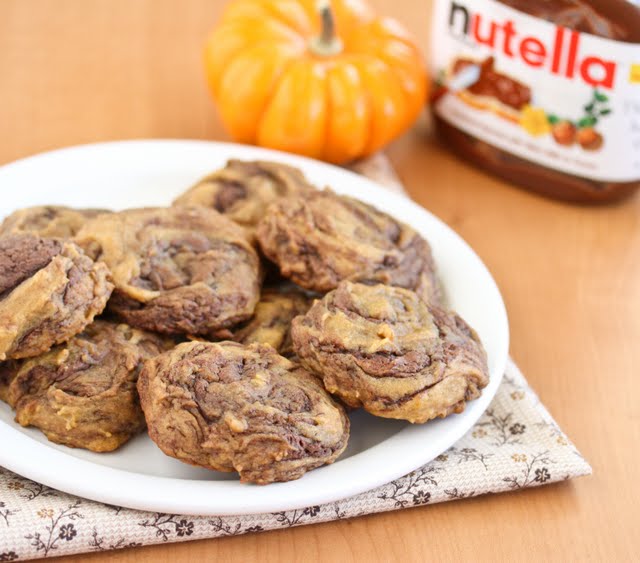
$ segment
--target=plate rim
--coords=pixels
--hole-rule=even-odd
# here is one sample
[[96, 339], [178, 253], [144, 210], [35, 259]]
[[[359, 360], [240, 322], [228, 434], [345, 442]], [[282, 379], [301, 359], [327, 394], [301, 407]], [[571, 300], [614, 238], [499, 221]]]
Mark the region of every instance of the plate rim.
[[[207, 499], [201, 500], [209, 487], [231, 493], [241, 487], [257, 491], [254, 485], [242, 485], [237, 481], [215, 481], [193, 480], [144, 474], [103, 465], [77, 457], [31, 438], [5, 422], [0, 420], [0, 465], [18, 474], [64, 492], [95, 501], [139, 510], [190, 515], [241, 515], [290, 510], [338, 501], [384, 485], [419, 468], [456, 443], [477, 421], [492, 401], [500, 385], [508, 360], [509, 338], [509, 324], [504, 300], [496, 282], [487, 267], [470, 245], [441, 219], [406, 196], [393, 192], [361, 174], [309, 158], [264, 148], [225, 142], [181, 139], [132, 139], [69, 146], [28, 156], [0, 166], [0, 182], [7, 173], [19, 173], [21, 167], [28, 167], [40, 161], [74, 153], [136, 147], [140, 150], [161, 146], [183, 150], [196, 146], [213, 150], [240, 151], [239, 158], [269, 158], [297, 165], [325, 168], [373, 187], [375, 192], [417, 212], [425, 214], [468, 252], [481, 268], [497, 299], [498, 310], [494, 313], [503, 333], [495, 370], [481, 397], [468, 404], [464, 414], [455, 419], [461, 421], [431, 443], [429, 456], [417, 463], [415, 454], [410, 463], [396, 463], [394, 471], [381, 472], [377, 477], [375, 472], [356, 483], [333, 481], [331, 490], [317, 490], [318, 484], [322, 484], [325, 471], [340, 466], [345, 468], [373, 456], [390, 440], [400, 442], [413, 439], [405, 437], [420, 426], [409, 426], [383, 442], [343, 460], [308, 473], [302, 480], [273, 484], [263, 488], [274, 492], [259, 498], [253, 498], [249, 506], [231, 506], [226, 502], [217, 507]], [[139, 500], [130, 498], [131, 490], [169, 490], [173, 490], [170, 497]], [[317, 489], [298, 501], [282, 489], [301, 483]], [[126, 482], [127, 487], [120, 490], [113, 486], [94, 488], [100, 480], [111, 485]], [[56, 477], [65, 474], [93, 475], [83, 479]], [[53, 463], [32, 464], [43, 454]], [[192, 497], [191, 504], [186, 504], [183, 495]], [[20, 451], [21, 455], [11, 457], [10, 452]], [[50, 471], [54, 463], [57, 471]]]

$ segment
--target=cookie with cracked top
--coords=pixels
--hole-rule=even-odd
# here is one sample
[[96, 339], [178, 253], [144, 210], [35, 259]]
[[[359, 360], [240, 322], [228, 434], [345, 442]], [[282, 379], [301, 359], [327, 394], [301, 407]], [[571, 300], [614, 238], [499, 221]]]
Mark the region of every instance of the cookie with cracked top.
[[183, 334], [201, 335], [242, 322], [251, 316], [258, 301], [262, 274], [258, 255], [241, 228], [215, 210], [202, 207], [173, 207], [136, 209], [100, 216], [84, 226], [74, 239], [92, 255], [98, 256], [112, 269], [115, 290], [108, 309], [132, 326], [168, 334]]
[[278, 265], [282, 275], [308, 290], [326, 292], [336, 288], [341, 281], [375, 281], [414, 290], [422, 297], [434, 303], [442, 299], [429, 243], [413, 229], [369, 205], [326, 189], [295, 198], [289, 198], [272, 204], [258, 225], [256, 235], [264, 255]]
[[174, 201], [174, 205], [198, 205], [212, 208], [225, 215], [252, 233], [257, 223], [262, 217], [267, 206], [278, 199], [300, 195], [316, 189], [306, 179], [302, 172], [296, 168], [280, 163], [265, 161], [245, 161], [233, 159], [228, 161], [225, 167], [205, 177]]
[[106, 452], [115, 450], [146, 427], [135, 385], [143, 362], [172, 347], [174, 342], [154, 334], [134, 329], [126, 325], [102, 320], [97, 320], [72, 339], [42, 355], [22, 362], [14, 362], [11, 382], [8, 388], [7, 399], [16, 412], [16, 421], [23, 426], [38, 427], [52, 442], [97, 452]]
[[109, 213], [109, 211], [100, 209], [78, 209], [61, 206], [37, 206], [17, 210], [6, 217], [0, 226], [0, 235], [27, 233], [32, 233], [42, 237], [69, 239], [77, 233], [87, 221], [103, 213]]
[[35, 356], [81, 332], [105, 307], [113, 288], [110, 278], [110, 272], [104, 263], [91, 260], [76, 244], [58, 239], [42, 238], [32, 234], [16, 234], [0, 238], [0, 360], [25, 358]]
[[207, 343], [184, 343], [146, 363], [138, 382], [138, 388], [150, 436], [166, 454], [191, 464], [219, 471], [238, 471], [241, 481], [263, 484], [297, 479], [310, 470], [335, 461], [346, 447], [349, 434], [349, 421], [342, 407], [335, 402], [324, 389], [318, 379], [296, 364], [279, 355], [269, 345], [253, 344], [246, 346], [233, 342]]
[[294, 349], [302, 366], [323, 379], [326, 389], [352, 407], [363, 407], [370, 413], [381, 417], [403, 419], [416, 423], [464, 411], [465, 403], [478, 397], [489, 381], [486, 353], [475, 331], [458, 315], [426, 303], [412, 291], [395, 287], [344, 282], [320, 300], [316, 301], [307, 314], [294, 319], [292, 326]]

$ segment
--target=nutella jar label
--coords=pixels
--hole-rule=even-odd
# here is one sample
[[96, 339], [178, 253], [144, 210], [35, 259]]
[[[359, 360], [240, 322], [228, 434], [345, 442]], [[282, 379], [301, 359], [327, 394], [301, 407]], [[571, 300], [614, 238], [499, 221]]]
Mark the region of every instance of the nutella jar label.
[[432, 56], [432, 63], [437, 85], [433, 98], [434, 110], [439, 117], [459, 129], [505, 151], [547, 167], [594, 180], [608, 182], [633, 182], [640, 179], [640, 45], [609, 40], [571, 30], [523, 13], [493, 0], [436, 0]]

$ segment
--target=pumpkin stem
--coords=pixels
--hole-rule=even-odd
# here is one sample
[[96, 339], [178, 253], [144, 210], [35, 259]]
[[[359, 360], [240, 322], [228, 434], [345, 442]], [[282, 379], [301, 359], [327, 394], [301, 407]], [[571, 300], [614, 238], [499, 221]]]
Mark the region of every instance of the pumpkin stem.
[[321, 18], [321, 31], [320, 35], [312, 38], [309, 43], [309, 47], [314, 54], [321, 56], [332, 56], [341, 52], [343, 47], [342, 41], [335, 35], [335, 22], [333, 12], [331, 7], [330, 0], [317, 0], [316, 7]]

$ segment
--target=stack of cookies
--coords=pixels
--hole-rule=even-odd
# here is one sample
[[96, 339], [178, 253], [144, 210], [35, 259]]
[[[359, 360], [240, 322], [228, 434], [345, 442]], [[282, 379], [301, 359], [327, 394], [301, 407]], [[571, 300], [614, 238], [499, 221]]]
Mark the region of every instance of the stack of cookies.
[[314, 187], [299, 170], [279, 163], [232, 161], [182, 194], [171, 207], [138, 209], [116, 212], [44, 206], [16, 211], [0, 226], [0, 397], [15, 409], [18, 424], [38, 427], [52, 442], [99, 452], [113, 451], [144, 429], [167, 456], [213, 470], [238, 472], [242, 481], [262, 484], [297, 479], [310, 470], [336, 460], [346, 448], [349, 435], [348, 408], [363, 408], [373, 415], [418, 423], [460, 412], [488, 384], [487, 356], [474, 330], [445, 305], [429, 244], [412, 228], [362, 202]]

